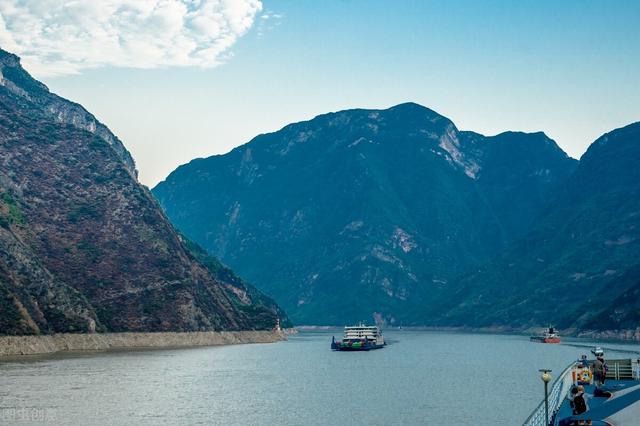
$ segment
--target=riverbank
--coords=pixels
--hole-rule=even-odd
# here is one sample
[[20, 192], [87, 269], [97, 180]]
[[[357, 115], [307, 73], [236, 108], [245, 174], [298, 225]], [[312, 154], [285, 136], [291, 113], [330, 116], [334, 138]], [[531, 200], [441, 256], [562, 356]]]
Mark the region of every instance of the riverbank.
[[620, 330], [581, 330], [576, 333], [577, 337], [586, 338], [601, 340], [621, 341], [630, 342], [640, 342], [640, 327], [633, 330], [634, 329]]
[[194, 347], [199, 346], [213, 346], [254, 343], [272, 343], [288, 339], [283, 331], [223, 331], [217, 332], [211, 331], [209, 332], [168, 332], [146, 333], [105, 333], [83, 334], [63, 334], [32, 336], [0, 336], [0, 357], [51, 354], [61, 352], [103, 351], [129, 349], [166, 348]]
[[[546, 327], [522, 327], [522, 328], [502, 326], [478, 327], [456, 326], [444, 327], [446, 326], [409, 326], [401, 327], [383, 326], [383, 330], [436, 331], [434, 332], [457, 333], [498, 334], [507, 334], [530, 335], [539, 333], [546, 330]], [[634, 329], [612, 330], [576, 330], [575, 328], [558, 330], [561, 337], [573, 337], [615, 342], [619, 342], [636, 343], [640, 342], [640, 327]], [[301, 331], [320, 331], [341, 330], [343, 327], [336, 326], [308, 325], [295, 326], [295, 328]]]

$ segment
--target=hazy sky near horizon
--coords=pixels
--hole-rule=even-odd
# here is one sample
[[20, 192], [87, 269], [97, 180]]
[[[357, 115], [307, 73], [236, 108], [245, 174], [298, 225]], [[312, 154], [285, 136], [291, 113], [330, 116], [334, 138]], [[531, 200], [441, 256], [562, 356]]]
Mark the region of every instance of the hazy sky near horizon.
[[[139, 11], [104, 21], [105, 11], [78, 9], [70, 22], [83, 21], [90, 32], [95, 20], [102, 19], [99, 34], [124, 40], [122, 45], [105, 47], [101, 37], [58, 39], [60, 52], [46, 54], [56, 36], [43, 30], [40, 41], [33, 31], [17, 35], [23, 17], [0, 10], [1, 47], [27, 52], [36, 74], [52, 91], [84, 105], [121, 138], [135, 158], [142, 182], [152, 187], [178, 166], [195, 158], [224, 153], [261, 133], [274, 131], [291, 122], [309, 119], [322, 113], [356, 107], [385, 108], [408, 100], [423, 104], [450, 118], [459, 128], [491, 135], [507, 130], [544, 131], [570, 155], [578, 158], [592, 141], [609, 130], [640, 120], [640, 1], [445, 1], [315, 0], [243, 1], [215, 2], [217, 9], [195, 11], [190, 8], [163, 10], [162, 20], [139, 19], [146, 11]], [[35, 8], [26, 12], [36, 23], [44, 19]], [[46, 14], [47, 25], [55, 24], [60, 14]], [[136, 0], [108, 0], [119, 7]], [[152, 28], [151, 22], [165, 25]]]

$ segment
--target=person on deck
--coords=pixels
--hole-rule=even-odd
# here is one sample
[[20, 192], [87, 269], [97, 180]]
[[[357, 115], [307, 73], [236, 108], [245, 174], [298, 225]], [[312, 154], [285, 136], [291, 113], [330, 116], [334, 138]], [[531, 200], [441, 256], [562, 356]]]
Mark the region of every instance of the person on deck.
[[594, 362], [592, 366], [593, 371], [594, 385], [597, 387], [604, 385], [605, 379], [605, 364], [603, 356], [598, 356]]
[[576, 415], [574, 400], [574, 399], [578, 392], [576, 386], [572, 386], [571, 390], [568, 397], [570, 407], [571, 407], [573, 415]]
[[572, 409], [574, 415], [579, 415], [585, 412], [589, 409], [584, 391], [584, 387], [581, 385], [576, 387], [572, 388], [569, 398], [570, 405]]
[[587, 359], [587, 355], [582, 355], [581, 358], [580, 362], [583, 368], [588, 368], [589, 366], [588, 360]]

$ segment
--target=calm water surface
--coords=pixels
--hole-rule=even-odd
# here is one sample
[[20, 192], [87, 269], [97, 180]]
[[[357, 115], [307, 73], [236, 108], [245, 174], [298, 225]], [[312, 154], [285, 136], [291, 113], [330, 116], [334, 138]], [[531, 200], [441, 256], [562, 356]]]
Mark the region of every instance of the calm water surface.
[[[68, 355], [0, 363], [0, 423], [99, 425], [213, 424], [218, 425], [319, 425], [330, 424], [417, 425], [512, 425], [521, 423], [540, 400], [543, 388], [536, 369], [545, 367], [558, 372], [588, 349], [573, 346], [536, 344], [521, 336], [403, 331], [389, 332], [385, 333], [390, 345], [381, 350], [359, 353], [333, 353], [329, 349], [332, 332], [303, 332], [282, 343], [170, 350], [114, 352], [72, 356]], [[640, 350], [640, 345], [602, 345], [628, 350]], [[631, 357], [631, 354], [608, 351], [607, 357]]]

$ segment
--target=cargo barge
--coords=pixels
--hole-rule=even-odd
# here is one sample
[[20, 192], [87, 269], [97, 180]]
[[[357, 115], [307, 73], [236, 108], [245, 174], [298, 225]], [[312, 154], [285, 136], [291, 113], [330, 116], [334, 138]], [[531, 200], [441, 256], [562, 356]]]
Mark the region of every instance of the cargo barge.
[[530, 337], [530, 340], [535, 342], [556, 344], [561, 342], [560, 338], [554, 328], [550, 326], [547, 331], [541, 334]]

